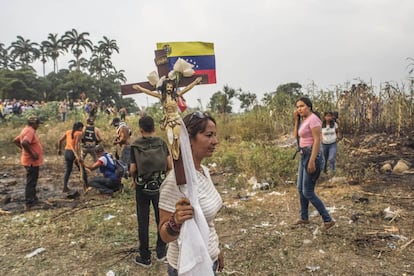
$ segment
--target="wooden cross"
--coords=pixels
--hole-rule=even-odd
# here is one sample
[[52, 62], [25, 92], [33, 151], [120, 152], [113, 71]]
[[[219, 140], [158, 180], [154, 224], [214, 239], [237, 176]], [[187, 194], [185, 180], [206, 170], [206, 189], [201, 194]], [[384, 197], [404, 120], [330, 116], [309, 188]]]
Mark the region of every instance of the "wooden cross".
[[[159, 78], [164, 77], [162, 76], [168, 77], [169, 70], [168, 63], [168, 59], [166, 51], [163, 49], [159, 50], [155, 50], [155, 58], [154, 60], [156, 65]], [[155, 87], [147, 81], [143, 81], [145, 82], [133, 83], [129, 84], [121, 85], [121, 90], [122, 96], [133, 94], [142, 93], [131, 87], [136, 84], [137, 84], [145, 88], [153, 91]], [[192, 82], [198, 77], [202, 76], [202, 83], [208, 83], [208, 75], [194, 75], [190, 77], [182, 77], [177, 85], [177, 88], [186, 86]]]
[[[163, 49], [159, 50], [155, 50], [155, 62], [159, 78], [164, 77], [162, 76], [168, 77], [169, 70], [167, 52]], [[171, 158], [173, 159], [175, 175], [176, 179], [177, 185], [182, 185], [186, 183], [185, 175], [182, 157], [182, 154], [180, 154], [178, 159]], [[130, 84], [122, 85], [121, 90], [122, 95], [128, 95], [132, 94], [141, 93], [141, 92], [133, 88], [133, 85], [137, 84], [144, 88], [150, 90], [154, 90], [155, 87], [147, 81], [143, 82], [135, 83]], [[177, 88], [186, 86], [193, 82], [197, 77], [202, 77], [202, 83], [208, 83], [208, 75], [194, 75], [190, 77], [181, 77], [177, 85]]]

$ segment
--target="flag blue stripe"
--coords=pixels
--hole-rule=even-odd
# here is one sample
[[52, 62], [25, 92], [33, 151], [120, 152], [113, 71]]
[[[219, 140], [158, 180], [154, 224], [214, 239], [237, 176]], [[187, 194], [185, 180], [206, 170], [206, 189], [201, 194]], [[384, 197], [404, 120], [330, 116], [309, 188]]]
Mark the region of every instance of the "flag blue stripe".
[[[207, 56], [186, 56], [180, 57], [189, 63], [194, 65], [193, 69], [196, 70], [208, 70], [215, 69], [215, 57], [214, 55], [211, 55]], [[170, 57], [168, 58], [169, 62], [169, 69], [172, 70], [175, 63], [179, 57]]]

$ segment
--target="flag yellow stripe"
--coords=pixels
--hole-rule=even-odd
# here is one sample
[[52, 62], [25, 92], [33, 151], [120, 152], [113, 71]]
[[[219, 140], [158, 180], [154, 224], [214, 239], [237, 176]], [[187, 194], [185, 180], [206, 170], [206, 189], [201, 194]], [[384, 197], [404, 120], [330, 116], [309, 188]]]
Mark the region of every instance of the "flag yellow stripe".
[[175, 57], [178, 56], [195, 56], [210, 55], [214, 55], [214, 45], [213, 43], [205, 42], [158, 42], [157, 45], [157, 50], [163, 49], [164, 45], [169, 45], [171, 48], [171, 52], [169, 56]]

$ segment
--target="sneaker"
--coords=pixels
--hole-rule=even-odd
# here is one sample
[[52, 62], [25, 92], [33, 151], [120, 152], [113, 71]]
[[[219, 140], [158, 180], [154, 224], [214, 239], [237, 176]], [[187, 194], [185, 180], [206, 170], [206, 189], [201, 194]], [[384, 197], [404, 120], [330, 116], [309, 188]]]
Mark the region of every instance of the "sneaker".
[[135, 258], [135, 262], [138, 266], [139, 265], [143, 267], [149, 267], [153, 264], [151, 264], [151, 260], [149, 259], [144, 259], [140, 256], [139, 255]]
[[304, 225], [309, 224], [309, 220], [304, 220], [300, 219], [293, 224], [294, 225]]
[[324, 224], [322, 228], [322, 231], [326, 231], [333, 227], [334, 226], [336, 222], [333, 220], [332, 220], [328, 222], [324, 222]]
[[164, 254], [165, 255], [161, 255], [157, 254], [156, 259], [157, 261], [166, 263], [166, 255]]
[[160, 262], [165, 262], [166, 260], [166, 247], [160, 247], [162, 248], [157, 248], [156, 253], [156, 260]]
[[67, 193], [71, 192], [71, 189], [67, 188], [69, 187], [64, 187], [63, 189], [63, 193]]

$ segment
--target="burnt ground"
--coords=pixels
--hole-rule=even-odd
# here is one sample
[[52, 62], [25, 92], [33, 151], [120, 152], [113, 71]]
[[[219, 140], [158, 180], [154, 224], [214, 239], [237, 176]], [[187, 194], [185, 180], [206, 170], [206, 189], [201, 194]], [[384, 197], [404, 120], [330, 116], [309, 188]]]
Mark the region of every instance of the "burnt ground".
[[[320, 232], [321, 219], [311, 207], [311, 223], [303, 227], [292, 227], [292, 223], [298, 218], [299, 202], [292, 179], [266, 190], [241, 190], [227, 186], [225, 181], [234, 174], [230, 172], [216, 173], [213, 178], [224, 200], [224, 206], [216, 220], [216, 226], [226, 258], [226, 265], [223, 275], [414, 275], [414, 148], [409, 136], [399, 138], [384, 134], [375, 134], [343, 139], [340, 144], [341, 149], [338, 156], [338, 170], [335, 176], [322, 175], [317, 190], [337, 223], [328, 233]], [[134, 194], [117, 195], [112, 199], [102, 198], [95, 192], [84, 196], [75, 169], [69, 185], [79, 191], [70, 195], [62, 193], [63, 161], [61, 157], [49, 157], [42, 168], [37, 192], [42, 203], [30, 211], [24, 211], [24, 172], [16, 155], [4, 157], [0, 160], [0, 208], [8, 213], [0, 217], [2, 222], [1, 231], [15, 237], [24, 235], [7, 231], [24, 231], [9, 225], [22, 216], [29, 219], [45, 212], [45, 216], [49, 216], [48, 238], [32, 236], [34, 241], [16, 239], [11, 242], [7, 237], [2, 237], [0, 244], [6, 252], [1, 253], [0, 274], [29, 275], [53, 275], [57, 273], [77, 275], [103, 275], [110, 270], [119, 275], [165, 275], [165, 265], [157, 264], [149, 269], [141, 269], [132, 262], [136, 240], [136, 225], [128, 226], [130, 240], [107, 248], [91, 238], [95, 246], [88, 247], [88, 242], [79, 242], [78, 257], [57, 257], [55, 252], [65, 252], [68, 243], [72, 245], [74, 237], [67, 237], [54, 228], [71, 229], [70, 223], [59, 219], [69, 212], [77, 212], [81, 217], [81, 209], [91, 205], [108, 204], [113, 208], [128, 205], [126, 217], [134, 217]], [[401, 174], [380, 171], [385, 162], [394, 165], [401, 158], [411, 163], [411, 169]], [[40, 244], [48, 251], [28, 260], [21, 260]], [[32, 231], [36, 232], [40, 225], [34, 224]], [[56, 246], [56, 238], [65, 245]], [[114, 263], [113, 254], [118, 259]], [[89, 254], [84, 254], [87, 247]], [[120, 223], [126, 225], [120, 218]]]

